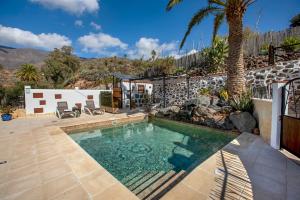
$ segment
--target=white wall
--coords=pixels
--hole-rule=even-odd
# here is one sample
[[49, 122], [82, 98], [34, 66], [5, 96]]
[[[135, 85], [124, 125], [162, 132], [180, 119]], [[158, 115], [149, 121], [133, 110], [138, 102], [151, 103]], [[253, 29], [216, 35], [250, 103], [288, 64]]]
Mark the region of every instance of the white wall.
[[[144, 83], [140, 82], [136, 83], [132, 81], [131, 84], [131, 89], [134, 88], [136, 89], [132, 92], [134, 93], [139, 91], [137, 91], [138, 89], [138, 85], [144, 85], [145, 89], [145, 91], [148, 91], [148, 94], [151, 95], [152, 93], [153, 88], [153, 84], [151, 83]], [[123, 91], [125, 91], [129, 90], [129, 82], [127, 81], [123, 81], [122, 83], [122, 87]]]
[[256, 117], [258, 122], [260, 133], [260, 135], [266, 143], [270, 144], [271, 133], [272, 121], [272, 100], [270, 99], [261, 99], [253, 98], [254, 108], [254, 114]]
[[[67, 101], [69, 109], [70, 109], [75, 106], [75, 103], [81, 103], [83, 108], [83, 106], [85, 106], [88, 95], [92, 95], [96, 106], [97, 108], [100, 104], [100, 100], [99, 97], [101, 91], [110, 91], [111, 93], [111, 90], [89, 90], [69, 89], [31, 89], [30, 86], [25, 86], [25, 106], [26, 114], [34, 114], [34, 108], [43, 108], [43, 114], [51, 113], [55, 113], [57, 105], [57, 102], [62, 101]], [[33, 93], [43, 93], [43, 97], [41, 98], [33, 98]], [[55, 94], [61, 94], [61, 99], [55, 99]], [[40, 105], [40, 100], [44, 100], [46, 101], [46, 105]]]

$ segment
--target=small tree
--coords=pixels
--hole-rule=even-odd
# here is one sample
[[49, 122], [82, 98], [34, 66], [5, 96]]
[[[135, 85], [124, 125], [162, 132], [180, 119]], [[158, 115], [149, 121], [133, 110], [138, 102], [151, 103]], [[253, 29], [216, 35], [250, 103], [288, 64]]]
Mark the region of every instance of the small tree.
[[300, 26], [300, 13], [298, 14], [291, 19], [290, 22], [290, 27], [295, 27]]
[[300, 49], [300, 39], [297, 37], [288, 37], [286, 38], [285, 38], [282, 44], [283, 48], [288, 52], [292, 52]]
[[21, 81], [28, 82], [32, 82], [36, 83], [39, 79], [39, 74], [37, 69], [34, 65], [30, 64], [23, 64], [19, 70], [16, 73], [17, 79], [18, 77]]
[[151, 57], [152, 61], [154, 61], [156, 57], [157, 54], [155, 50], [152, 50], [151, 53]]
[[60, 49], [54, 49], [49, 55], [45, 62], [43, 69], [42, 69], [46, 79], [52, 81], [55, 87], [57, 87], [65, 82], [74, 75], [75, 71], [76, 73], [80, 66], [80, 64], [79, 60], [76, 56], [72, 55], [72, 51], [73, 51], [72, 47], [66, 46], [65, 46]]

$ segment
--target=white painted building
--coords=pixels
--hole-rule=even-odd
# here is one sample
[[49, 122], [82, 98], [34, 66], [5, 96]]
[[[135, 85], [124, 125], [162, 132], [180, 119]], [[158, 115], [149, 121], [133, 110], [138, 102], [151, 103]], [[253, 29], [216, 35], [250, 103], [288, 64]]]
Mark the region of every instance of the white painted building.
[[83, 108], [86, 104], [86, 100], [93, 99], [96, 107], [100, 106], [100, 93], [103, 91], [112, 91], [110, 90], [81, 90], [77, 88], [73, 89], [33, 89], [29, 86], [25, 86], [25, 106], [26, 114], [36, 114], [40, 113], [42, 114], [55, 113], [57, 106], [57, 102], [66, 101], [68, 104], [69, 109], [71, 109], [77, 105], [79, 105]]
[[[131, 81], [131, 90], [132, 100], [134, 100], [137, 105], [137, 106], [141, 105], [145, 94], [149, 95], [150, 96], [152, 95], [153, 87], [153, 83], [152, 85], [151, 81], [143, 80], [137, 80], [135, 81]], [[129, 107], [130, 89], [130, 84], [128, 80], [124, 80], [120, 83], [122, 83], [122, 90], [123, 108]]]

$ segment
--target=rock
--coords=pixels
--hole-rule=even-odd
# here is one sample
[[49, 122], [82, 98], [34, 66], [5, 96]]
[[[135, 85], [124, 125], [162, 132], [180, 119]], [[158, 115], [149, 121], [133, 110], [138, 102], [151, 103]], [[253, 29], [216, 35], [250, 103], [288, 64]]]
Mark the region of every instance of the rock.
[[186, 110], [180, 110], [178, 114], [177, 113], [177, 118], [180, 120], [190, 120], [192, 117], [192, 111]]
[[211, 105], [211, 97], [204, 95], [199, 95], [197, 100], [198, 100], [197, 104], [195, 105], [207, 106]]
[[169, 106], [169, 111], [173, 112], [174, 113], [178, 113], [180, 111], [180, 107], [176, 106], [171, 106], [170, 108]]
[[158, 110], [158, 114], [162, 114], [160, 115], [166, 116], [170, 114], [169, 109], [170, 108], [162, 108]]
[[219, 99], [218, 103], [216, 105], [221, 107], [226, 106], [228, 106], [229, 103], [226, 101]]
[[251, 133], [252, 131], [256, 126], [256, 121], [255, 119], [250, 113], [246, 112], [235, 112], [230, 114], [229, 118], [235, 127], [241, 132], [246, 132]]
[[219, 104], [220, 98], [216, 96], [213, 96], [212, 98], [211, 96], [210, 105], [217, 106], [218, 102]]
[[234, 126], [230, 120], [228, 116], [225, 117], [217, 121], [216, 122], [216, 128], [219, 128], [225, 130], [230, 130], [234, 129]]
[[157, 110], [151, 110], [150, 113], [150, 115], [155, 116], [157, 116], [158, 112]]
[[212, 118], [213, 116], [217, 111], [211, 108], [210, 108], [203, 106], [199, 106], [195, 108], [194, 107], [193, 114], [194, 115], [200, 117], [207, 117]]
[[222, 106], [221, 109], [221, 111], [219, 112], [223, 113], [227, 113], [228, 114], [232, 112], [233, 108], [230, 106]]

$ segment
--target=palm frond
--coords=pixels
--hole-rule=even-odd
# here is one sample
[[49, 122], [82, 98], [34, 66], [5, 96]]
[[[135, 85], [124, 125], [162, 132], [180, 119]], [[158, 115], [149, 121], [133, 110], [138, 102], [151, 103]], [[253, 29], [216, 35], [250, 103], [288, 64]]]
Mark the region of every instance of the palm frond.
[[213, 33], [213, 37], [212, 42], [214, 42], [216, 36], [219, 29], [225, 18], [225, 13], [223, 12], [219, 12], [221, 13], [216, 14], [214, 20]]
[[169, 0], [169, 3], [167, 5], [166, 10], [169, 11], [175, 6], [183, 1], [184, 0]]
[[251, 5], [251, 4], [255, 2], [255, 0], [244, 0], [242, 5], [243, 5], [244, 8], [246, 8]]
[[218, 11], [219, 9], [218, 7], [214, 7], [208, 6], [208, 7], [201, 9], [195, 14], [191, 20], [188, 25], [188, 28], [182, 40], [180, 45], [180, 49], [182, 48], [186, 40], [186, 39], [195, 25], [198, 25], [204, 18], [210, 14], [215, 11]]
[[222, 0], [209, 0], [208, 3], [211, 4], [217, 4], [217, 5], [225, 7], [226, 6], [226, 2], [225, 2]]

